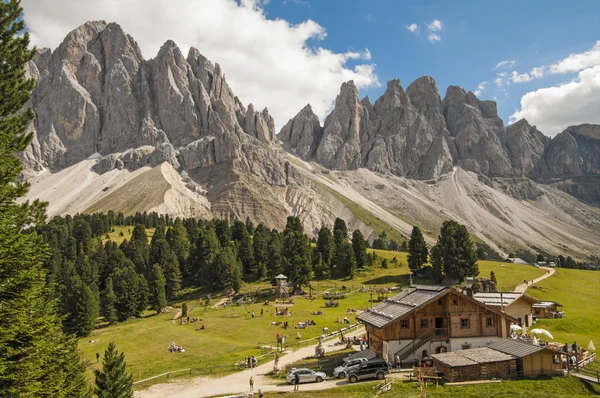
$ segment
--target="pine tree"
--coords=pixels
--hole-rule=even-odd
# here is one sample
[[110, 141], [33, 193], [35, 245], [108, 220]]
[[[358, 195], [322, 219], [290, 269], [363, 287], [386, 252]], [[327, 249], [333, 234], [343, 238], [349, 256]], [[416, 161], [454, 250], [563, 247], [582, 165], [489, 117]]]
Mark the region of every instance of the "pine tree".
[[255, 267], [253, 246], [252, 242], [252, 238], [246, 229], [245, 224], [244, 226], [241, 238], [239, 242], [238, 249], [238, 256], [241, 262], [243, 270], [244, 276], [244, 280], [249, 281], [253, 281], [256, 277], [257, 268]]
[[140, 315], [138, 308], [139, 280], [138, 275], [133, 268], [133, 266], [128, 266], [118, 269], [113, 273], [112, 278], [114, 290], [116, 297], [115, 308], [116, 308], [118, 320], [123, 321], [131, 317]]
[[494, 286], [498, 287], [497, 286], [497, 279], [495, 274], [494, 271], [491, 271], [490, 274], [490, 281], [494, 283]]
[[137, 275], [138, 281], [138, 289], [136, 293], [136, 307], [138, 316], [142, 314], [146, 310], [148, 306], [149, 292], [149, 286], [147, 281], [144, 275], [139, 274]]
[[241, 265], [234, 255], [231, 247], [223, 247], [217, 256], [215, 263], [215, 267], [218, 271], [218, 284], [216, 287], [220, 289], [226, 289], [231, 288], [237, 292], [241, 288], [242, 270]]
[[361, 231], [359, 230], [355, 230], [352, 235], [352, 245], [356, 262], [357, 268], [361, 268], [365, 266], [367, 262], [366, 241]]
[[461, 281], [468, 276], [477, 276], [479, 272], [475, 250], [469, 234], [465, 226], [461, 225], [454, 221], [445, 221], [442, 226], [436, 245], [431, 249], [431, 256], [434, 276], [439, 279], [444, 275], [456, 280]]
[[150, 307], [158, 313], [160, 313], [167, 305], [166, 293], [165, 290], [166, 280], [160, 265], [155, 264], [150, 274], [149, 281], [149, 301]]
[[110, 324], [114, 324], [115, 321], [117, 321], [117, 312], [115, 306], [117, 299], [113, 289], [113, 285], [112, 278], [109, 277], [105, 283], [105, 288], [102, 293], [101, 308], [101, 314], [104, 318]]
[[300, 218], [293, 216], [288, 216], [287, 223], [284, 231], [283, 252], [283, 263], [284, 271], [289, 280], [296, 287], [307, 284], [310, 280], [312, 276], [312, 267], [311, 258], [312, 252], [308, 238], [304, 233]]
[[257, 276], [259, 279], [267, 275], [268, 249], [268, 233], [266, 229], [263, 224], [259, 224], [255, 229], [252, 239], [254, 256], [254, 267], [256, 268]]
[[186, 229], [180, 218], [176, 218], [172, 227], [167, 230], [166, 239], [169, 244], [171, 250], [176, 256], [181, 270], [185, 269], [190, 249], [190, 243]]
[[246, 228], [248, 232], [251, 236], [253, 236], [255, 231], [254, 225], [250, 218], [248, 216], [245, 221]]
[[163, 266], [163, 272], [165, 277], [166, 283], [165, 289], [167, 299], [171, 299], [175, 298], [181, 287], [182, 279], [181, 271], [179, 263], [175, 253], [171, 253]]
[[193, 251], [190, 256], [190, 265], [195, 266], [192, 271], [195, 275], [195, 280], [198, 285], [211, 288], [218, 282], [217, 270], [214, 268], [215, 259], [221, 249], [220, 242], [212, 225], [210, 225], [198, 231], [198, 237]]
[[55, 301], [45, 296], [51, 292], [46, 285], [46, 276], [42, 266], [51, 253], [37, 233], [22, 233], [25, 228], [44, 223], [45, 206], [37, 201], [31, 203], [18, 200], [26, 195], [29, 184], [20, 182], [18, 177], [22, 170], [22, 164], [16, 154], [25, 150], [32, 140], [32, 134], [25, 131], [33, 119], [32, 109], [24, 109], [35, 83], [25, 75], [25, 64], [34, 57], [35, 49], [29, 49], [29, 35], [26, 31], [19, 0], [7, 0], [0, 3], [0, 96], [0, 395], [9, 397], [86, 396], [86, 391], [83, 366], [76, 346], [61, 330], [61, 322], [55, 311]]
[[346, 224], [344, 220], [339, 218], [336, 218], [334, 224], [333, 234], [336, 248], [341, 245], [342, 242], [347, 240], [348, 238], [348, 230]]
[[352, 245], [346, 240], [336, 247], [336, 271], [342, 275], [340, 276], [348, 277], [352, 278], [356, 269], [356, 262]]
[[146, 232], [145, 226], [139, 223], [135, 225], [135, 226], [132, 233], [131, 240], [135, 242], [139, 242], [147, 246], [148, 244], [148, 238]]
[[335, 245], [332, 234], [329, 228], [325, 226], [322, 226], [318, 233], [318, 236], [316, 248], [317, 252], [321, 254], [322, 259], [323, 267], [327, 268], [327, 272], [329, 272], [333, 266], [333, 262], [335, 251]]
[[133, 379], [132, 375], [127, 373], [125, 360], [123, 352], [119, 353], [116, 349], [114, 342], [110, 342], [104, 354], [102, 365], [102, 370], [95, 370], [95, 392], [99, 398], [133, 398]]
[[411, 235], [410, 240], [408, 244], [409, 251], [408, 258], [408, 265], [411, 270], [417, 270], [421, 268], [428, 260], [429, 250], [421, 231], [419, 227], [414, 226]]

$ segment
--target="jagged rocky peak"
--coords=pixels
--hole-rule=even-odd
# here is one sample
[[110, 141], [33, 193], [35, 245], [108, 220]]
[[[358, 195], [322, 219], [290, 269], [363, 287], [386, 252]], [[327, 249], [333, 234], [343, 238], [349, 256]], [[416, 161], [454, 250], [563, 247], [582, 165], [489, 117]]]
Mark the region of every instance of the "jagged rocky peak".
[[347, 170], [359, 168], [361, 163], [360, 148], [360, 138], [361, 132], [368, 128], [368, 123], [365, 117], [365, 111], [360, 102], [358, 89], [352, 80], [342, 84], [340, 92], [336, 99], [334, 110], [328, 116], [325, 122], [322, 138], [316, 150], [316, 160], [324, 166], [331, 169]]
[[281, 130], [278, 136], [285, 146], [293, 150], [301, 158], [305, 160], [310, 160], [314, 157], [316, 149], [321, 140], [323, 129], [320, 124], [319, 117], [314, 113], [310, 104], [307, 104], [295, 117], [289, 120]]
[[[85, 24], [70, 32], [55, 51], [40, 50], [28, 67], [28, 73], [37, 80], [31, 103], [36, 113], [33, 144], [23, 155], [26, 167], [35, 170], [44, 168], [59, 169], [82, 160], [96, 153], [105, 157], [141, 147], [139, 159], [147, 159], [150, 165], [166, 161], [176, 167], [181, 164], [177, 159], [179, 149], [202, 139], [212, 145], [192, 145], [197, 149], [213, 150], [212, 155], [196, 154], [201, 158], [209, 158], [217, 161], [243, 156], [240, 151], [241, 142], [249, 142], [245, 137], [253, 137], [257, 142], [268, 143], [274, 139], [274, 122], [267, 109], [256, 113], [251, 105], [247, 111], [231, 91], [218, 64], [214, 65], [192, 47], [186, 58], [172, 40], [165, 42], [154, 59], [145, 60], [138, 45], [118, 24], [99, 21]], [[137, 166], [140, 162], [122, 161], [126, 168], [129, 163]], [[148, 146], [158, 152], [150, 157]]]
[[510, 125], [506, 129], [506, 142], [509, 155], [516, 173], [529, 177], [533, 176], [535, 169], [544, 153], [545, 146], [549, 139], [540, 132], [535, 126], [531, 126], [525, 119], [522, 119]]
[[409, 97], [411, 102], [418, 112], [426, 118], [429, 122], [438, 132], [442, 132], [446, 130], [446, 124], [442, 112], [442, 105], [439, 90], [435, 79], [429, 76], [424, 76], [419, 78], [409, 85], [406, 91]]
[[510, 176], [514, 173], [506, 145], [505, 129], [502, 119], [498, 117], [496, 104], [492, 101], [481, 101], [473, 93], [456, 86], [449, 86], [442, 104], [443, 114], [446, 121], [446, 125], [450, 135], [454, 137], [453, 144], [455, 148], [455, 161], [465, 169], [490, 176]]

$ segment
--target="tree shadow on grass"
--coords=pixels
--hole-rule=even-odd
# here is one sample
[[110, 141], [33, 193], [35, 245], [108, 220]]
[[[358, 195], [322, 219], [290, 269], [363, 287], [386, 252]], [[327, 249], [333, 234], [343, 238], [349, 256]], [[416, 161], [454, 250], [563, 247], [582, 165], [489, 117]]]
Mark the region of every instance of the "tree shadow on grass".
[[404, 274], [402, 275], [389, 275], [377, 277], [369, 280], [364, 281], [363, 284], [371, 284], [376, 285], [387, 284], [394, 283], [392, 284], [408, 285], [409, 281], [409, 275]]

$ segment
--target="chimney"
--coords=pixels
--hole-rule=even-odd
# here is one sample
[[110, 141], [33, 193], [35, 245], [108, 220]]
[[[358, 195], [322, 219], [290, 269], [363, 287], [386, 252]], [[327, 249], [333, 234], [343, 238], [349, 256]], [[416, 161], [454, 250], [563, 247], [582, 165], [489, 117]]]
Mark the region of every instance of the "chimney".
[[474, 283], [474, 278], [472, 277], [466, 277], [465, 280], [466, 295], [470, 297], [473, 297], [473, 292], [472, 287]]

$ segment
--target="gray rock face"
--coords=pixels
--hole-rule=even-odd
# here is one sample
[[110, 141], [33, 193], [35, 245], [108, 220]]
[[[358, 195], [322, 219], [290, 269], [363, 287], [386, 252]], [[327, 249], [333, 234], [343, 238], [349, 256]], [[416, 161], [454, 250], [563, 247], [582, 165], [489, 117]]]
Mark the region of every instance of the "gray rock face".
[[513, 174], [512, 166], [505, 144], [506, 140], [504, 124], [497, 114], [496, 102], [490, 101], [481, 101], [471, 92], [466, 92], [460, 87], [450, 86], [442, 103], [442, 107], [448, 131], [454, 139], [454, 145], [456, 149], [456, 155], [455, 162], [465, 169], [490, 176], [508, 176]]
[[278, 138], [285, 144], [294, 149], [296, 154], [304, 160], [309, 160], [314, 158], [317, 146], [320, 143], [323, 132], [319, 119], [313, 112], [312, 108], [309, 104], [300, 111], [294, 118], [289, 120], [287, 124], [282, 128]]
[[543, 155], [546, 143], [549, 141], [549, 138], [543, 135], [535, 126], [531, 126], [524, 118], [506, 128], [506, 143], [509, 156], [516, 174], [520, 174], [528, 177], [532, 177], [536, 167]]
[[202, 167], [228, 160], [246, 161], [242, 143], [268, 144], [275, 138], [274, 121], [266, 109], [257, 113], [251, 104], [246, 110], [230, 89], [218, 64], [214, 66], [193, 47], [186, 58], [173, 41], [166, 41], [154, 59], [145, 60], [136, 42], [117, 25], [100, 21], [87, 23], [71, 32], [55, 51], [40, 50], [28, 67], [28, 73], [38, 81], [30, 102], [36, 113], [33, 129], [35, 136], [32, 146], [22, 154], [26, 167], [33, 170], [64, 168], [97, 153], [104, 157], [96, 168], [105, 172], [112, 167], [137, 168], [146, 165], [154, 166], [166, 161], [177, 167]]
[[[399, 80], [389, 81], [385, 94], [372, 105], [368, 98], [359, 99], [358, 91], [353, 82], [344, 83], [336, 100], [335, 108], [327, 118], [321, 133], [317, 118], [307, 106], [281, 130], [280, 139], [289, 145], [301, 157], [306, 160], [315, 160], [330, 169], [347, 170], [365, 167], [374, 171], [421, 179], [431, 179], [451, 170], [452, 160], [450, 150], [444, 137], [446, 133], [445, 126], [439, 118], [441, 101], [434, 82], [431, 78], [431, 92], [415, 97], [417, 106], [413, 105], [411, 100], [400, 84]], [[419, 109], [428, 107], [430, 112], [421, 113]]]

